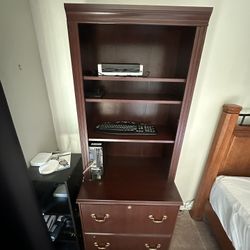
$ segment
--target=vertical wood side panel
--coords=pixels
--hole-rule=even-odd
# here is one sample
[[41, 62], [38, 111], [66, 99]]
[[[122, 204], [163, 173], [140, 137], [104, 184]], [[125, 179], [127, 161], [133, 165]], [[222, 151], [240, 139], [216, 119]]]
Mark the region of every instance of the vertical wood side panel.
[[168, 176], [169, 181], [174, 181], [182, 145], [185, 131], [192, 98], [193, 93], [198, 72], [202, 51], [206, 33], [207, 27], [197, 27], [195, 37], [189, 69], [188, 77], [187, 77], [185, 93], [184, 95], [182, 108], [180, 116], [180, 120], [177, 132], [173, 154], [170, 168], [169, 177]]
[[89, 160], [88, 145], [88, 141], [87, 128], [85, 116], [85, 104], [83, 84], [82, 73], [82, 68], [80, 55], [81, 55], [80, 51], [78, 27], [76, 22], [74, 22], [68, 21], [68, 29], [70, 46], [72, 65], [73, 76], [74, 80], [74, 84], [76, 104], [78, 117], [78, 122], [80, 137], [81, 146], [81, 150], [83, 158], [83, 170], [85, 169]]

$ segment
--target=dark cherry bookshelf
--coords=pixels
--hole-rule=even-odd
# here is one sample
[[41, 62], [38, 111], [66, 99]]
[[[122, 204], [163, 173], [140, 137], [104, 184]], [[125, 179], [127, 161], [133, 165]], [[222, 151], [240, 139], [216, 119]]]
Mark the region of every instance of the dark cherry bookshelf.
[[[72, 64], [78, 120], [84, 169], [88, 166], [89, 158], [89, 142], [102, 142], [104, 149], [104, 175], [100, 181], [92, 181], [87, 174], [81, 186], [77, 201], [80, 209], [85, 249], [153, 249], [160, 248], [167, 249], [172, 235], [178, 210], [182, 202], [174, 181], [197, 75], [208, 23], [213, 8], [207, 7], [178, 7], [156, 6], [75, 4], [65, 4], [67, 18]], [[157, 135], [148, 136], [136, 135], [119, 135], [100, 133], [95, 130], [96, 125], [102, 122], [119, 121], [123, 120], [147, 123], [154, 125], [158, 131]], [[97, 68], [98, 63], [138, 63], [143, 65], [143, 76], [110, 76], [98, 75]], [[138, 225], [134, 225], [132, 218], [138, 217]], [[98, 97], [94, 93], [101, 93]], [[122, 224], [127, 225], [123, 229]], [[128, 240], [130, 245], [126, 247]]]

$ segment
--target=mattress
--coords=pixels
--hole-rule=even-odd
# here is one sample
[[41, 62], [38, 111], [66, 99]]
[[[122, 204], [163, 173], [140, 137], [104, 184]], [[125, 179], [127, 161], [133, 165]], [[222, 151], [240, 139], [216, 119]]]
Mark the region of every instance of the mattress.
[[217, 215], [225, 231], [232, 243], [236, 250], [246, 250], [250, 249], [250, 177], [223, 176], [218, 176], [215, 182], [212, 187], [210, 194], [210, 202], [214, 211]]

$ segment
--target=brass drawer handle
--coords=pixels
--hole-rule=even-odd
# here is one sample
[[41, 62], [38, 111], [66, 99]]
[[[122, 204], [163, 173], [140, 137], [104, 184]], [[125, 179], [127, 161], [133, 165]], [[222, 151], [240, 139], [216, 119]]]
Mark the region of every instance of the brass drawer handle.
[[106, 219], [110, 217], [110, 215], [109, 214], [105, 214], [103, 218], [99, 218], [95, 215], [97, 214], [91, 214], [91, 217], [97, 222], [101, 223], [105, 222]]
[[164, 223], [162, 222], [168, 218], [167, 215], [163, 215], [162, 219], [160, 220], [155, 219], [153, 215], [150, 215], [147, 217], [153, 221], [153, 223], [158, 223], [156, 224]]
[[94, 246], [98, 247], [96, 248], [102, 250], [107, 249], [110, 245], [110, 243], [108, 242], [104, 244], [100, 245], [99, 246], [98, 242], [94, 242]]
[[152, 250], [156, 250], [161, 248], [161, 244], [157, 244], [155, 247], [151, 247], [150, 245], [146, 243], [145, 246], [147, 249]]

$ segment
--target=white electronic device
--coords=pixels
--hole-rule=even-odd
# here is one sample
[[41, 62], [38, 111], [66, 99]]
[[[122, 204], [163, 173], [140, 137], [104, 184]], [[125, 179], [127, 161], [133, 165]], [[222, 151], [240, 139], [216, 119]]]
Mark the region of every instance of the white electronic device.
[[43, 165], [39, 167], [39, 173], [44, 175], [52, 173], [56, 171], [57, 171], [58, 167], [59, 167], [59, 163], [58, 160], [50, 160]]
[[97, 65], [98, 71], [98, 75], [111, 76], [142, 76], [143, 74], [143, 65], [135, 63], [103, 63]]
[[52, 173], [58, 171], [64, 170], [68, 168], [70, 168], [71, 153], [69, 152], [65, 152], [63, 153], [55, 153], [57, 154], [49, 153], [40, 153], [35, 156], [30, 162], [31, 166], [35, 166], [39, 167], [39, 173], [44, 175]]
[[33, 166], [37, 166], [39, 167], [43, 165], [51, 158], [52, 154], [53, 153], [41, 153], [37, 154], [30, 162], [30, 165]]
[[90, 171], [92, 180], [100, 180], [102, 177], [104, 171], [103, 162], [103, 143], [101, 142], [90, 142], [89, 145], [89, 157], [91, 164]]

